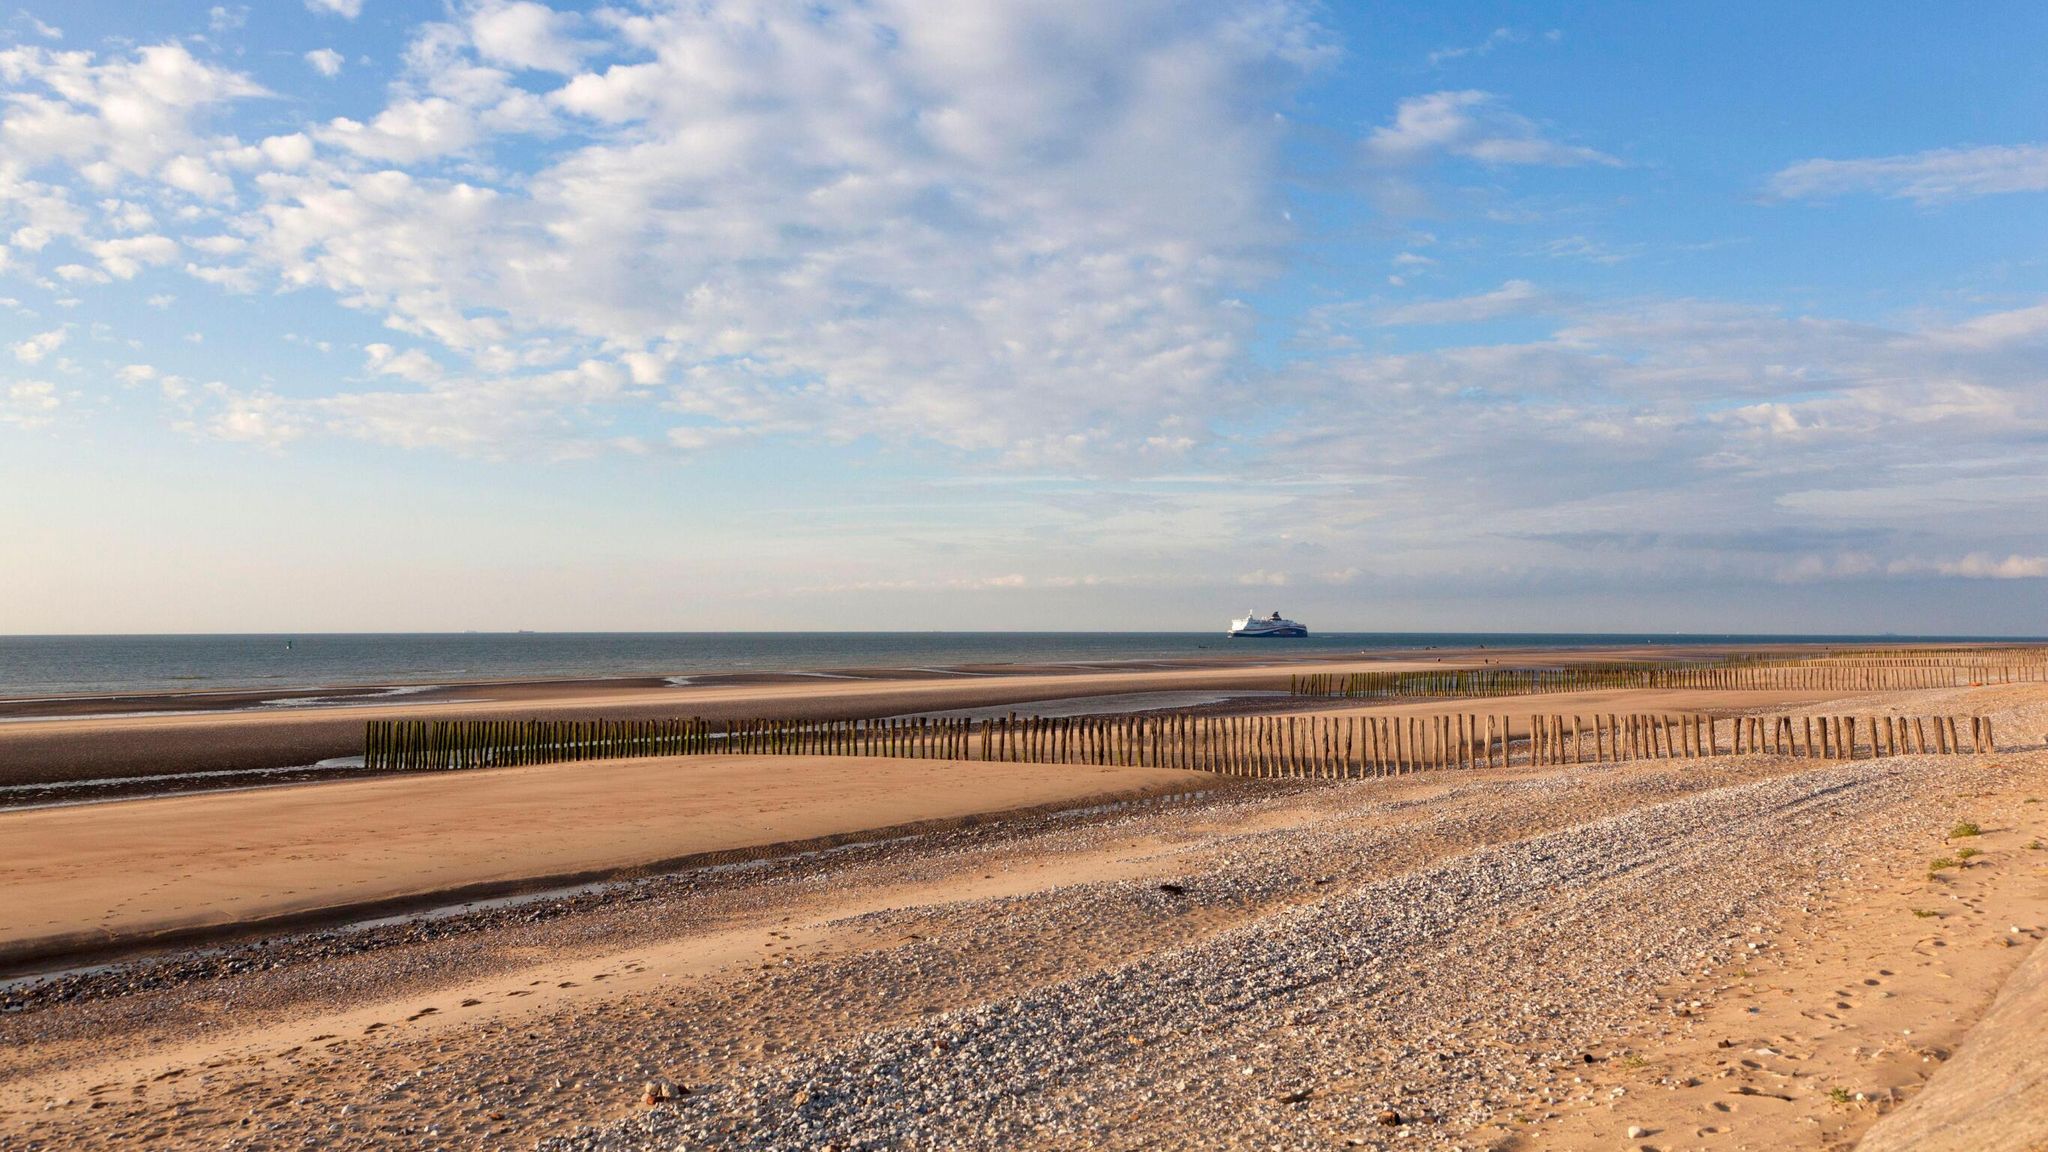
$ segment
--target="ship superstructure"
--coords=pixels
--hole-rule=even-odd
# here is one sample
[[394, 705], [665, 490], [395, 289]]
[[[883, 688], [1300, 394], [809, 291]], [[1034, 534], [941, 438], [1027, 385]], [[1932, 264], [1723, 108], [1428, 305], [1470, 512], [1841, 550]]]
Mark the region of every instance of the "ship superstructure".
[[1283, 618], [1277, 610], [1266, 617], [1259, 617], [1251, 611], [1243, 618], [1232, 621], [1228, 636], [1234, 638], [1305, 638], [1308, 634], [1306, 627], [1295, 621]]

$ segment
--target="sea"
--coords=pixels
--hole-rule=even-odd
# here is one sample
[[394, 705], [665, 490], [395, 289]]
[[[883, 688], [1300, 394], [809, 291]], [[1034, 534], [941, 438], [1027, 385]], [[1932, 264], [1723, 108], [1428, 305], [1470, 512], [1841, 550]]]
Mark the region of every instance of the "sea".
[[335, 634], [0, 636], [0, 698], [85, 696], [370, 686], [398, 688], [483, 681], [641, 677], [688, 678], [724, 674], [773, 672], [833, 675], [856, 669], [946, 670], [1014, 664], [1094, 664], [1291, 654], [1340, 655], [1367, 650], [1453, 648], [1592, 648], [1622, 645], [1720, 645], [1754, 643], [1898, 643], [1957, 642], [1992, 638], [1811, 635], [1508, 633], [1326, 633], [1302, 639], [1231, 640], [1218, 633], [882, 632], [467, 633]]

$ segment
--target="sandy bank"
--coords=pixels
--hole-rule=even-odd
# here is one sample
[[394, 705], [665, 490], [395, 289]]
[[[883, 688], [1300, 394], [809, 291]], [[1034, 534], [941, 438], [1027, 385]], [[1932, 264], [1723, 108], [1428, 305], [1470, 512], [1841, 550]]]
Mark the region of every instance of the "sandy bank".
[[608, 876], [771, 845], [825, 841], [853, 834], [1112, 795], [1183, 790], [1210, 778], [1181, 771], [818, 757], [793, 758], [722, 756], [642, 759], [427, 775], [123, 802], [87, 807], [0, 813], [0, 889], [8, 892], [9, 914], [0, 924], [0, 963], [7, 964], [197, 933], [396, 906], [447, 895], [469, 898], [536, 885]]
[[2008, 981], [1986, 1015], [1966, 1037], [1959, 1052], [1906, 1107], [1880, 1120], [1857, 1146], [1860, 1152], [2029, 1152], [2048, 1147], [2048, 1048], [2043, 1045], [2043, 1023], [2048, 1020], [2048, 948], [2035, 944], [2030, 957]]

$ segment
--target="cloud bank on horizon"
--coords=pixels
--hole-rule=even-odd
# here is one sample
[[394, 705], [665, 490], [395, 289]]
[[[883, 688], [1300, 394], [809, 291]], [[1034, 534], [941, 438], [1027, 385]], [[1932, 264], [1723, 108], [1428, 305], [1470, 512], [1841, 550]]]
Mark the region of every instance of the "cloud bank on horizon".
[[[1285, 0], [641, 1], [307, 0], [303, 6], [148, 5], [121, 22], [32, 5], [0, 31], [0, 481], [29, 450], [103, 472], [135, 449], [209, 461], [229, 489], [283, 474], [339, 485], [350, 453], [393, 461], [427, 486], [515, 467], [671, 493], [736, 490], [735, 511], [669, 509], [693, 534], [752, 542], [694, 549], [686, 578], [743, 603], [790, 598], [745, 620], [818, 624], [869, 603], [964, 596], [961, 620], [1048, 626], [1093, 603], [1103, 627], [1145, 603], [1154, 627], [1221, 596], [1277, 587], [1329, 613], [1368, 600], [1413, 626], [1444, 626], [1464, 604], [1498, 609], [1473, 626], [1588, 626], [1603, 603], [1625, 629], [1721, 595], [1690, 627], [1726, 618], [1766, 588], [1787, 607], [1760, 627], [1846, 628], [1845, 588], [1883, 632], [1927, 597], [1970, 598], [1929, 627], [2033, 632], [2048, 552], [2038, 510], [2048, 498], [2048, 293], [2039, 256], [2048, 149], [2023, 116], [1976, 118], [1946, 137], [1933, 76], [1918, 116], [1843, 118], [1826, 93], [1883, 74], [1884, 55], [1919, 43], [1905, 20], [1771, 91], [1775, 128], [1757, 120], [1748, 13], [1707, 29], [1645, 29], [1623, 9], [1531, 11], [1529, 27], [1494, 28], [1451, 7], [1392, 32], [1366, 14]], [[2042, 18], [2015, 5], [1932, 65], [1970, 78], [1951, 106], [1983, 108], [2028, 82], [1978, 58]], [[7, 520], [12, 537], [78, 550], [60, 501]], [[503, 555], [449, 546], [443, 596], [504, 569]], [[796, 508], [801, 526], [775, 542], [738, 518]], [[0, 631], [90, 626], [57, 611], [0, 621]], [[513, 580], [496, 612], [560, 594]], [[29, 579], [33, 548], [0, 563]]]

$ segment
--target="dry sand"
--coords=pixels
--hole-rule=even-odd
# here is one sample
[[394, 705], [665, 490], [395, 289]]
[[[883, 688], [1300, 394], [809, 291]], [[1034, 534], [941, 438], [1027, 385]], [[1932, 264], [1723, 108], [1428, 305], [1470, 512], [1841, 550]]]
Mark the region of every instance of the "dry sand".
[[478, 896], [708, 859], [738, 850], [879, 833], [916, 824], [1115, 795], [1145, 795], [1211, 786], [1212, 776], [1161, 769], [830, 757], [788, 758], [724, 755], [606, 761], [423, 775], [0, 813], [0, 890], [7, 893], [8, 914], [0, 923], [0, 965], [99, 946], [141, 943], [177, 930], [273, 924], [284, 918], [389, 907], [408, 898]]
[[[1915, 1100], [1896, 1120], [1903, 1136], [1881, 1142], [1887, 1150], [2038, 1149], [2048, 1128], [2048, 1099], [2025, 1100], [2023, 1069], [2039, 1083], [2043, 1018], [2012, 1017], [1983, 1033], [1975, 1027], [2024, 958], [2048, 965], [2048, 851], [2037, 847], [2048, 832], [2048, 779], [2018, 788], [1976, 791], [1957, 798], [1955, 809], [1985, 823], [1983, 836], [1949, 842], [1937, 830], [1876, 849], [1855, 883], [1779, 918], [1740, 924], [1740, 957], [1659, 992], [1673, 1012], [1656, 1014], [1610, 1040], [1598, 1061], [1576, 1074], [1562, 1093], [1523, 1102], [1516, 1149], [1848, 1149], [1874, 1121]], [[1979, 1073], [1942, 1099], [1917, 1100], [1916, 1091], [1959, 1052], [1983, 1049]], [[1926, 865], [1960, 851], [1981, 853], [1931, 878]], [[2033, 1135], [2026, 1143], [2001, 1143], [2014, 1133]]]
[[[152, 968], [81, 981], [0, 1018], [0, 1146], [30, 1148], [547, 1147], [565, 1152], [689, 1147], [1842, 1148], [1940, 1067], [2043, 932], [2044, 879], [2048, 752], [2032, 744], [2010, 754], [1823, 763], [1763, 756], [1510, 772], [1450, 772], [1318, 786], [1262, 783], [1170, 805], [981, 825], [828, 856], [633, 882], [542, 916], [460, 918], [357, 947], [349, 933], [282, 939], [231, 953], [232, 964]], [[2030, 687], [1878, 695], [1828, 703], [1829, 711], [1987, 712], [2010, 734], [2048, 731], [2048, 688]], [[1957, 819], [1983, 822], [1982, 855], [1930, 881], [1925, 869]], [[637, 1099], [650, 1076], [687, 1083], [689, 1097], [648, 1109]], [[1549, 698], [1471, 702], [1479, 712], [1566, 711]]]

